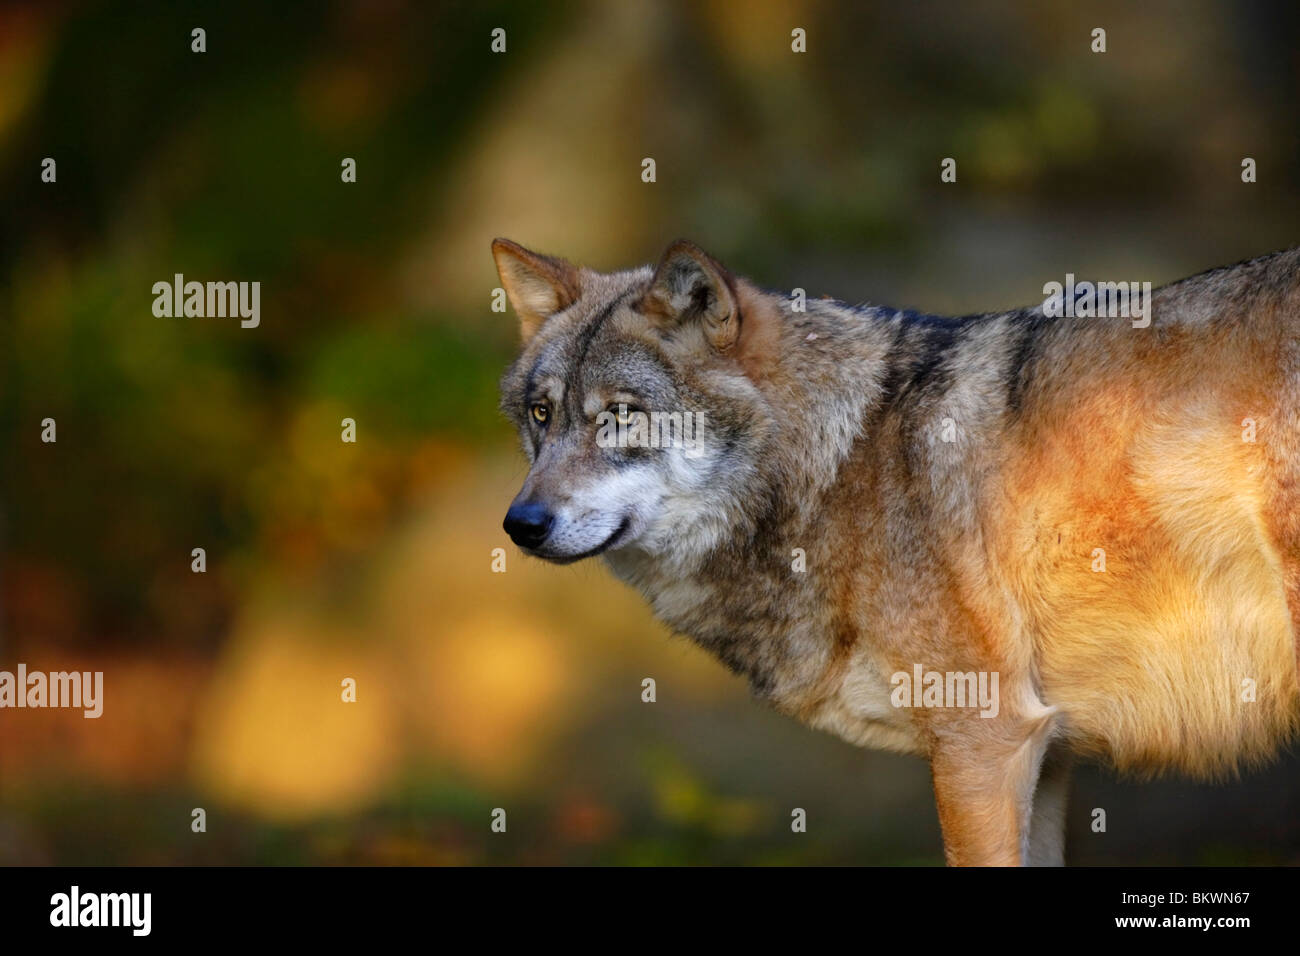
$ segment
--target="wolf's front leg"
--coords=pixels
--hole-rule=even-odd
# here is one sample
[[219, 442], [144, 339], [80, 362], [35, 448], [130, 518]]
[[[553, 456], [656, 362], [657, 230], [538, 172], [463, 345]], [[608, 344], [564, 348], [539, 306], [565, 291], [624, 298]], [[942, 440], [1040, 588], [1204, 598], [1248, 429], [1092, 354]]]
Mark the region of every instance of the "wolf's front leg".
[[947, 861], [953, 866], [1016, 866], [1031, 862], [1031, 820], [1035, 793], [1053, 725], [1054, 712], [1048, 707], [1030, 717], [1017, 719], [1007, 714], [987, 723], [960, 722], [937, 729], [936, 742], [931, 755], [932, 776]]
[[1015, 866], [1021, 863], [1021, 816], [1018, 803], [1018, 786], [1006, 777], [1002, 768], [994, 765], [981, 766], [963, 755], [936, 754], [931, 761], [935, 795], [947, 862], [952, 866]]

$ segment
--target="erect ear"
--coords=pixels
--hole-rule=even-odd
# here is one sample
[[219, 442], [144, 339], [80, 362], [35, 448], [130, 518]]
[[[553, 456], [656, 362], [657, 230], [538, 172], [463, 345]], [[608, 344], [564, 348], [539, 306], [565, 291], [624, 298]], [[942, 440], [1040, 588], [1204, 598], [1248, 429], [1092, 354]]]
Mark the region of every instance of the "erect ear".
[[498, 238], [492, 241], [492, 252], [503, 287], [520, 320], [522, 340], [527, 343], [550, 316], [566, 308], [578, 299], [581, 290], [578, 271], [570, 262], [530, 251], [509, 240]]
[[699, 322], [707, 340], [716, 350], [725, 351], [736, 342], [741, 318], [730, 276], [723, 267], [702, 250], [687, 240], [678, 240], [670, 245], [662, 257], [650, 286], [640, 304], [641, 311], [653, 317], [665, 328], [679, 327], [692, 322]]

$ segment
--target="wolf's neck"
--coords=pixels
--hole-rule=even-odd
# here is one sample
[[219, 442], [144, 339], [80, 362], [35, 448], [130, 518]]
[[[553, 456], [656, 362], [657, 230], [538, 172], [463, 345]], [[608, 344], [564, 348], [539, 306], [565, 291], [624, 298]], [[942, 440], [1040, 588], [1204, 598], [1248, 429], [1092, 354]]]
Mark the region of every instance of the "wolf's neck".
[[892, 311], [853, 307], [825, 301], [810, 303], [807, 312], [791, 312], [787, 303], [768, 296], [758, 306], [769, 309], [763, 321], [771, 322], [764, 361], [757, 362], [749, 378], [757, 385], [760, 427], [740, 463], [710, 483], [710, 510], [683, 532], [681, 539], [654, 555], [632, 549], [608, 555], [612, 570], [647, 596], [657, 616], [747, 676], [760, 696], [787, 697], [790, 689], [814, 679], [833, 622], [827, 619], [828, 603], [818, 590], [827, 578], [808, 562], [822, 560], [827, 530], [826, 501], [840, 481], [843, 466], [866, 436], [892, 388], [889, 357], [900, 339], [900, 327], [890, 318]]

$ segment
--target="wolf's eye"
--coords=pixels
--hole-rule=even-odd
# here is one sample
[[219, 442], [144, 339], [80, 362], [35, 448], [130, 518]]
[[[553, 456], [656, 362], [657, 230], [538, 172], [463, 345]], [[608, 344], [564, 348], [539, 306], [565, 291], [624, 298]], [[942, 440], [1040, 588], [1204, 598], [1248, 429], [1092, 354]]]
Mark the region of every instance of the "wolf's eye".
[[530, 413], [534, 421], [541, 425], [545, 425], [549, 417], [549, 406], [545, 403], [535, 403], [531, 405]]
[[634, 415], [638, 414], [639, 410], [637, 408], [628, 406], [624, 404], [611, 407], [610, 411], [612, 412], [617, 423], [625, 426], [630, 424]]

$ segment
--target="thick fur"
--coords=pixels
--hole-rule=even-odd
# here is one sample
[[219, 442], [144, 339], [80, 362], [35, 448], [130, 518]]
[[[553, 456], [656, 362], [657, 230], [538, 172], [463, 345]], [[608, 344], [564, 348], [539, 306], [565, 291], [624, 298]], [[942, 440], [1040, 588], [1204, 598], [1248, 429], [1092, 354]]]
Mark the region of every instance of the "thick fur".
[[[952, 319], [817, 299], [795, 312], [790, 298], [732, 276], [692, 245], [677, 242], [657, 267], [603, 275], [538, 256], [555, 294], [553, 313], [525, 323], [524, 350], [502, 381], [502, 408], [518, 425], [533, 466], [518, 497], [556, 509], [554, 539], [533, 553], [560, 562], [601, 552], [615, 574], [641, 590], [663, 622], [715, 653], [775, 707], [851, 742], [929, 757], [948, 860], [955, 864], [1060, 863], [1066, 774], [1071, 753], [1107, 760], [1123, 771], [1219, 777], [1269, 757], [1294, 733], [1300, 715], [1296, 637], [1300, 629], [1300, 248], [1175, 282], [1154, 292], [1149, 328], [1122, 318], [1047, 318], [1040, 308]], [[634, 399], [637, 407], [705, 412], [705, 453], [689, 459], [675, 449], [602, 449], [593, 439], [593, 416], [614, 401]], [[1001, 707], [993, 719], [968, 708], [891, 706], [891, 674], [924, 670], [999, 673]], [[536, 314], [536, 271], [518, 283], [519, 246], [493, 245], [507, 291], [521, 315]], [[544, 429], [528, 415], [540, 395], [554, 406]], [[796, 549], [806, 554], [806, 571], [794, 570]]]

